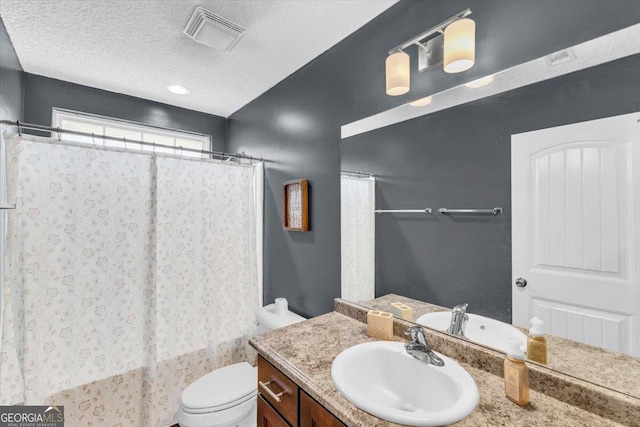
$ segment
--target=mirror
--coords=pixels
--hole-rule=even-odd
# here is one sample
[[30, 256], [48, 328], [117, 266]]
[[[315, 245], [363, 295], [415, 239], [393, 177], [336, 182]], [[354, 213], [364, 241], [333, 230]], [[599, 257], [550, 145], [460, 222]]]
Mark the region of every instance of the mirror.
[[640, 230], [631, 225], [640, 215], [640, 181], [632, 173], [640, 151], [640, 90], [639, 86], [640, 49], [627, 41], [640, 39], [640, 24], [567, 49], [573, 59], [555, 67], [546, 56], [495, 74], [491, 83], [478, 89], [462, 85], [431, 96], [431, 103], [417, 107], [407, 104], [343, 126], [341, 147], [342, 257], [342, 297], [370, 308], [392, 311], [391, 302], [402, 302], [413, 309], [411, 320], [443, 332], [452, 325], [452, 308], [467, 303], [461, 337], [504, 352], [507, 336], [526, 342], [531, 317], [542, 318], [548, 343], [548, 368], [640, 398]]

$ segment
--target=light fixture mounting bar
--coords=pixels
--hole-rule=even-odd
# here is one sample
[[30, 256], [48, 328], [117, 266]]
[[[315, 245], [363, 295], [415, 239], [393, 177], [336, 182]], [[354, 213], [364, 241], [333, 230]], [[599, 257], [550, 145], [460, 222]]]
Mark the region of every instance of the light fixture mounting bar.
[[467, 9], [457, 14], [424, 32], [401, 44], [394, 48], [389, 50], [388, 54], [392, 54], [399, 51], [402, 51], [408, 47], [415, 44], [422, 48], [422, 41], [431, 36], [437, 33], [441, 33], [448, 25], [459, 19], [469, 16], [472, 12], [470, 8]]

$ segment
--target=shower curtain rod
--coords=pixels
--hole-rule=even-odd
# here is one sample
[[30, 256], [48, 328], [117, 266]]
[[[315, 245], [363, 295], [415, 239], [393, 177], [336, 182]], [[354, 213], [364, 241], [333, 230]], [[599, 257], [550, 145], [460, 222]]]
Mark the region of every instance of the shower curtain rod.
[[25, 129], [49, 132], [58, 134], [58, 140], [60, 140], [60, 134], [64, 133], [74, 135], [89, 137], [94, 139], [110, 140], [122, 142], [127, 143], [139, 144], [156, 148], [164, 148], [197, 153], [204, 155], [209, 155], [217, 157], [226, 157], [240, 159], [246, 159], [252, 162], [255, 160], [261, 162], [265, 159], [241, 154], [233, 154], [222, 152], [203, 150], [179, 146], [172, 146], [153, 142], [149, 142], [109, 136], [70, 130], [34, 124], [26, 123], [18, 121], [0, 120], [0, 124], [18, 127], [18, 133], [21, 134], [21, 130]]

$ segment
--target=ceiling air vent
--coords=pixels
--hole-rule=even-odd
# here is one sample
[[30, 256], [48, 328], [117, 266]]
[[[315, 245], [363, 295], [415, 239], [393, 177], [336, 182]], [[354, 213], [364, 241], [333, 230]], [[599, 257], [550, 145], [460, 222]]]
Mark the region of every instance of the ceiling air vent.
[[576, 56], [571, 48], [569, 48], [550, 54], [545, 57], [545, 61], [548, 66], [554, 66], [558, 65], [575, 60]]
[[230, 51], [237, 43], [246, 31], [246, 29], [200, 6], [195, 9], [183, 32], [196, 41], [220, 51]]

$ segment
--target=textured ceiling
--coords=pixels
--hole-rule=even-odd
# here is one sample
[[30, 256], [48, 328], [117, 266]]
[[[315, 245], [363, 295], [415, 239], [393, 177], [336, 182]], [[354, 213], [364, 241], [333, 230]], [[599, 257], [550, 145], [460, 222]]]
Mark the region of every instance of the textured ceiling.
[[[353, 1], [257, 0], [251, 1], [171, 0], [0, 0], [0, 13], [22, 65], [27, 72], [227, 117], [362, 26], [398, 0]], [[246, 34], [231, 52], [219, 52], [191, 40], [182, 32], [194, 9], [200, 5], [248, 29]], [[179, 84], [191, 89], [191, 94], [183, 96], [171, 94], [164, 88], [168, 84]]]

